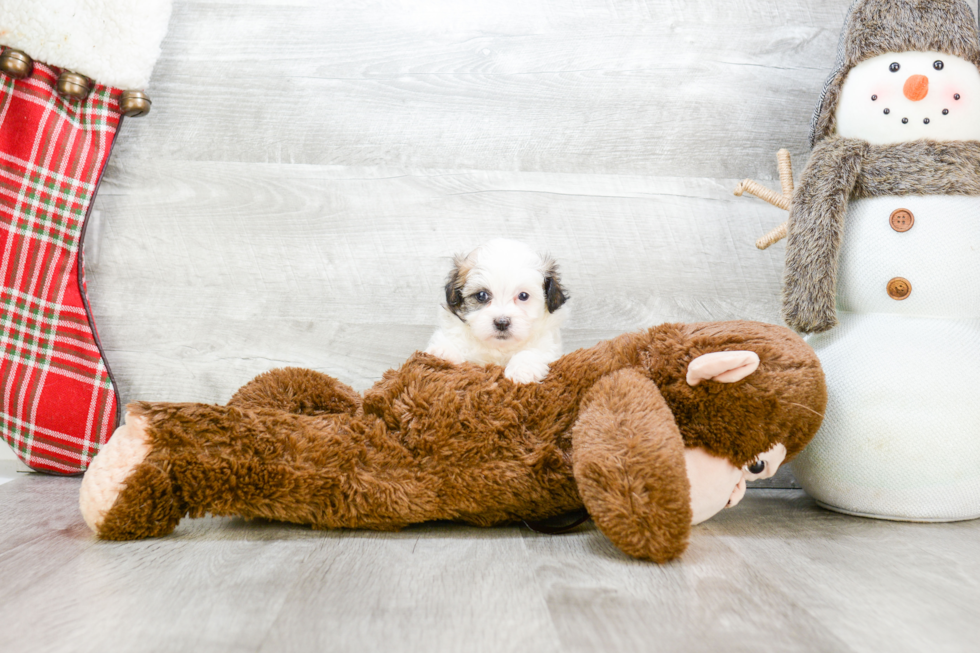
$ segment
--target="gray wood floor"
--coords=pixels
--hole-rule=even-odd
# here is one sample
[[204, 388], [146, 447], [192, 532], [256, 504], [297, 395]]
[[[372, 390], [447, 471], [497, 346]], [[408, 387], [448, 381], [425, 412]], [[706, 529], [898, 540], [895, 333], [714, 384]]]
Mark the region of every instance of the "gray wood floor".
[[31, 475], [0, 486], [0, 650], [85, 652], [290, 651], [489, 651], [780, 651], [976, 651], [980, 636], [980, 521], [939, 525], [893, 523], [850, 517], [822, 510], [799, 490], [751, 490], [741, 505], [696, 528], [690, 548], [681, 561], [663, 567], [626, 558], [590, 525], [565, 536], [538, 535], [522, 527], [480, 529], [451, 524], [425, 525], [394, 534], [352, 531], [314, 531], [290, 525], [234, 519], [185, 520], [174, 534], [164, 539], [131, 543], [99, 542], [86, 529], [76, 508], [79, 481]]

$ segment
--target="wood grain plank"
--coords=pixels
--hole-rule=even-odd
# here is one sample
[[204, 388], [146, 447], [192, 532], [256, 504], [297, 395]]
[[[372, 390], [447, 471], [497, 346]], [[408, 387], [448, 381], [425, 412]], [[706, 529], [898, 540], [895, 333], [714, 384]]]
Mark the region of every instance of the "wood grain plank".
[[125, 124], [97, 201], [104, 225], [88, 284], [100, 331], [124, 398], [223, 401], [246, 379], [273, 366], [302, 365], [326, 371], [362, 389], [427, 341], [450, 255], [498, 234], [522, 238], [559, 256], [574, 298], [565, 339], [569, 349], [662, 321], [746, 318], [777, 322], [782, 249], [759, 253], [751, 243], [784, 217], [759, 201], [733, 198], [730, 190], [743, 175], [775, 180], [774, 150], [789, 145], [801, 165], [809, 112], [831, 60], [844, 2], [745, 0], [729, 3], [477, 0], [464, 6], [445, 0], [318, 3], [314, 2], [178, 2], [153, 84], [154, 114]]
[[0, 486], [0, 611], [4, 616], [0, 650], [77, 651], [431, 651], [595, 651], [754, 651], [762, 647], [783, 651], [969, 651], [980, 635], [980, 617], [975, 599], [980, 589], [980, 520], [948, 524], [906, 524], [856, 518], [822, 510], [799, 490], [751, 490], [740, 505], [695, 528], [689, 549], [679, 561], [661, 566], [626, 557], [590, 524], [563, 536], [544, 536], [516, 526], [485, 529], [442, 523], [421, 525], [398, 533], [320, 531], [274, 522], [208, 518], [183, 521], [172, 536], [143, 542], [97, 542], [84, 526], [77, 509], [78, 480], [31, 475]]
[[[731, 519], [745, 524], [745, 538], [721, 537], [704, 524], [694, 528], [689, 549], [680, 560], [661, 567], [630, 559], [613, 547], [594, 527], [584, 528], [572, 535], [554, 538], [527, 533], [534, 569], [543, 586], [564, 648], [568, 651], [596, 651], [613, 646], [618, 651], [746, 651], [757, 651], [760, 647], [781, 651], [850, 651], [850, 643], [827, 631], [821, 620], [801, 609], [793, 589], [784, 585], [780, 574], [767, 568], [795, 563], [792, 559], [748, 560], [743, 556], [744, 540], [751, 540], [754, 522], [737, 508], [732, 511]], [[754, 490], [744, 499], [751, 503], [768, 490]]]
[[758, 490], [742, 512], [726, 511], [705, 525], [712, 536], [739, 547], [746, 562], [790, 592], [788, 600], [824, 626], [828, 637], [837, 637], [855, 651], [956, 651], [969, 649], [980, 636], [980, 608], [974, 598], [980, 594], [980, 521], [934, 524], [903, 523], [852, 517], [816, 508], [814, 500], [798, 492], [779, 490]]
[[363, 389], [426, 342], [434, 326], [451, 255], [500, 235], [519, 238], [558, 257], [571, 298], [566, 334], [567, 350], [661, 322], [745, 318], [777, 322], [781, 264], [779, 246], [761, 253], [751, 243], [782, 216], [762, 203], [731, 196], [736, 181], [613, 175], [436, 171], [424, 172], [269, 164], [134, 162], [107, 178], [97, 204], [105, 220], [98, 264], [89, 269], [91, 301], [111, 363], [126, 398], [217, 400], [227, 396], [253, 374], [282, 364], [315, 367]]
[[304, 650], [357, 651], [361, 650], [450, 651], [559, 651], [559, 639], [535, 578], [528, 568], [523, 541], [517, 528], [481, 529], [445, 524], [413, 527], [399, 534], [352, 533], [344, 540], [345, 548], [335, 557], [310, 564], [301, 581], [294, 588], [262, 646], [261, 651]]
[[[122, 543], [98, 542], [82, 521], [77, 506], [79, 479], [53, 479], [35, 475], [0, 487], [0, 519], [5, 537], [0, 543], [0, 604], [7, 626], [0, 633], [0, 650], [105, 651], [229, 651], [256, 650], [277, 613], [305, 559], [344, 536], [343, 532], [317, 533], [301, 527], [230, 519], [186, 520], [168, 539]], [[44, 614], [44, 629], [38, 629], [38, 615]]]
[[274, 162], [356, 166], [393, 165], [406, 167], [727, 177], [758, 176], [780, 146], [802, 155], [809, 117], [829, 69], [847, 2], [794, 0], [721, 3], [477, 0], [462, 5], [444, 0], [408, 3], [389, 1], [296, 7], [178, 2], [153, 83], [153, 121], [132, 121], [117, 153], [125, 158]]

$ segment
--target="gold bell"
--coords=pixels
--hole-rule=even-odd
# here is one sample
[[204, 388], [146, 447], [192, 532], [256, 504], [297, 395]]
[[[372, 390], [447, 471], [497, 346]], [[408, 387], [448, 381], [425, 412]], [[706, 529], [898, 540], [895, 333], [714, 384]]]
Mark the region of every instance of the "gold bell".
[[67, 71], [63, 71], [60, 75], [57, 81], [57, 91], [63, 96], [70, 99], [84, 99], [89, 94], [92, 85], [90, 80], [86, 77], [77, 73]]
[[149, 113], [151, 108], [152, 102], [143, 91], [127, 90], [122, 93], [119, 102], [120, 112], [127, 117], [138, 117], [143, 116]]
[[14, 49], [6, 48], [0, 56], [0, 71], [16, 79], [20, 79], [26, 77], [31, 73], [33, 62], [31, 58], [23, 52]]

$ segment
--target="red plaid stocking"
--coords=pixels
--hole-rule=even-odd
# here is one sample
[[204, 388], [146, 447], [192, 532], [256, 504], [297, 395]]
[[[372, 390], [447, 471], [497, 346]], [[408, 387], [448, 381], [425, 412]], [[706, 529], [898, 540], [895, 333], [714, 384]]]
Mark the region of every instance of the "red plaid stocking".
[[118, 105], [120, 90], [97, 84], [84, 101], [63, 99], [56, 90], [58, 71], [35, 61], [31, 76], [18, 80], [0, 74], [0, 320], [0, 433], [25, 463], [34, 469], [63, 474], [83, 472], [117, 425], [119, 405], [116, 390], [102, 352], [85, 295], [81, 247], [85, 224], [120, 121]]

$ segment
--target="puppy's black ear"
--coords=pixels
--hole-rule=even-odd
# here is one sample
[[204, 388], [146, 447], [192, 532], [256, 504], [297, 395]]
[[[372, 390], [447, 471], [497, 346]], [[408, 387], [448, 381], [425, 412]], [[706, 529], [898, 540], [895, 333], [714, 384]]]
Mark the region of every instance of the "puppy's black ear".
[[546, 265], [544, 274], [545, 278], [543, 287], [546, 301], [546, 307], [549, 313], [552, 313], [559, 309], [568, 299], [568, 295], [562, 287], [557, 264], [552, 260], [548, 260]]
[[454, 257], [453, 267], [449, 274], [445, 288], [446, 300], [447, 307], [453, 314], [458, 316], [464, 300], [463, 291], [466, 282], [465, 261], [461, 256]]

